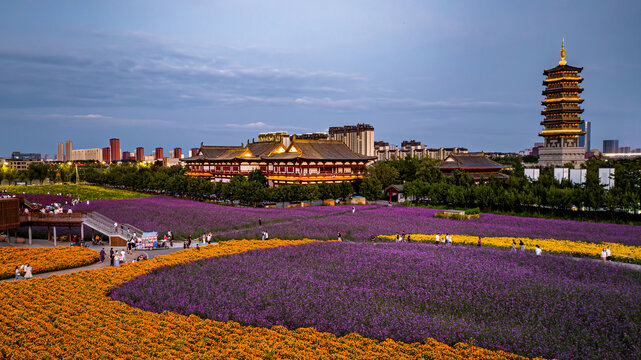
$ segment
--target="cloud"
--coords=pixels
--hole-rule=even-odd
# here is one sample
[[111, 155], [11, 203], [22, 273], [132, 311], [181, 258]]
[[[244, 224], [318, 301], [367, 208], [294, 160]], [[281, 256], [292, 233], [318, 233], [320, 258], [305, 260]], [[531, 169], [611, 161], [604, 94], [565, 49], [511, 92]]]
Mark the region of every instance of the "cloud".
[[96, 114], [88, 114], [86, 115], [72, 115], [73, 118], [90, 119], [109, 119], [113, 117]]
[[252, 122], [254, 123], [240, 124], [226, 124], [224, 125], [228, 127], [245, 128], [265, 128], [270, 127], [270, 126], [263, 122]]

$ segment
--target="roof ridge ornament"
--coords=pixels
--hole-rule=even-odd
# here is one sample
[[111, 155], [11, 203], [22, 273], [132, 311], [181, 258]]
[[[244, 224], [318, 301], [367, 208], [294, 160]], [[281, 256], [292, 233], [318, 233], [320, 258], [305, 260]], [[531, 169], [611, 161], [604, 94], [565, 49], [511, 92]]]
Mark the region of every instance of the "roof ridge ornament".
[[559, 60], [559, 65], [565, 65], [568, 63], [565, 60], [564, 40], [564, 38], [563, 37], [562, 44], [562, 48], [560, 52], [561, 58], [560, 62]]

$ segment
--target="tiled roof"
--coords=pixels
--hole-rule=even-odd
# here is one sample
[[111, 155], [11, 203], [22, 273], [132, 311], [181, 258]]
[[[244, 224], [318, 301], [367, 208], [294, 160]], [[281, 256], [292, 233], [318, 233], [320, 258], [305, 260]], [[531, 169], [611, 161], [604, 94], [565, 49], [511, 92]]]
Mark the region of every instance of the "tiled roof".
[[461, 169], [465, 170], [484, 169], [493, 169], [500, 170], [504, 168], [508, 168], [510, 166], [503, 165], [491, 160], [484, 155], [484, 153], [469, 153], [465, 154], [450, 154], [439, 166], [440, 169]]
[[292, 146], [296, 147], [301, 153], [299, 157], [303, 159], [312, 160], [352, 160], [356, 161], [371, 160], [376, 159], [373, 157], [363, 156], [355, 153], [341, 141], [335, 140], [297, 140], [292, 143]]

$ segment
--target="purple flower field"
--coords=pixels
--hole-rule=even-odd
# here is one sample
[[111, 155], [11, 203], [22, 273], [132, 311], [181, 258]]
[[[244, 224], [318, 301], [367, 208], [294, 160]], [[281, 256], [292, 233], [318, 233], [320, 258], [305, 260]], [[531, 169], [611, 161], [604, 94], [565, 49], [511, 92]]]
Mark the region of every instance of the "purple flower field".
[[641, 273], [594, 261], [579, 261], [566, 257], [513, 253], [494, 248], [444, 247], [422, 244], [315, 243], [289, 247], [276, 248], [202, 260], [160, 269], [115, 288], [110, 297], [148, 311], [161, 312], [167, 310], [186, 315], [191, 314], [221, 321], [233, 320], [244, 324], [264, 327], [282, 325], [288, 328], [310, 327], [340, 335], [356, 332], [370, 338], [417, 342], [429, 337], [447, 343], [472, 342], [481, 347], [507, 351], [526, 356], [566, 359], [641, 359]]
[[49, 205], [54, 203], [65, 204], [64, 202], [71, 203], [73, 199], [68, 196], [59, 195], [39, 194], [32, 194], [26, 193], [24, 194], [21, 193], [17, 194], [7, 194], [12, 195], [24, 197], [26, 200], [43, 205]]
[[[446, 233], [466, 235], [527, 237], [532, 238], [548, 238], [599, 243], [612, 242], [641, 247], [641, 226], [637, 226], [517, 217], [504, 215], [482, 214], [481, 218], [462, 221], [433, 218], [434, 213], [438, 210], [397, 206], [393, 207], [377, 206], [356, 206], [356, 214], [351, 213], [351, 206], [265, 209], [235, 208], [164, 197], [151, 197], [142, 199], [92, 201], [90, 205], [82, 204], [75, 206], [73, 210], [95, 210], [122, 223], [130, 223], [146, 231], [164, 232], [171, 230], [180, 237], [190, 234], [195, 236], [212, 230], [217, 239], [260, 238], [260, 231], [267, 230], [271, 238], [295, 239], [302, 238], [335, 239], [339, 230], [346, 239], [364, 240], [373, 235], [401, 233]], [[263, 217], [264, 225], [258, 228], [258, 217]]]

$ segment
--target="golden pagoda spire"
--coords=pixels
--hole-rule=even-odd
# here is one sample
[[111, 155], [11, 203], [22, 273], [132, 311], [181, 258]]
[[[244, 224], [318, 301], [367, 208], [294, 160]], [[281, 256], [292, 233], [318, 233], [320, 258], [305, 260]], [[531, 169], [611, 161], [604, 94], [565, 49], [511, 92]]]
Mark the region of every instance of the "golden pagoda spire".
[[561, 56], [561, 60], [559, 61], [559, 65], [565, 65], [568, 63], [565, 60], [564, 40], [564, 38], [563, 37], [562, 44], [562, 48], [560, 52]]

